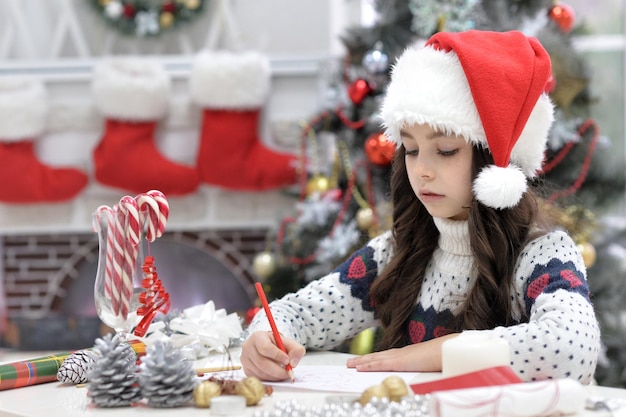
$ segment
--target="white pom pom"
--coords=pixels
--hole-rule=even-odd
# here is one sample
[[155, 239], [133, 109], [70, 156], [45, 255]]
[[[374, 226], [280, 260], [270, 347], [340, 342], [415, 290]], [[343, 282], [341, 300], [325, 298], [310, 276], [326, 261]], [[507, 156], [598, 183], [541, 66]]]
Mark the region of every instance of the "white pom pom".
[[505, 168], [491, 165], [482, 169], [473, 183], [473, 190], [477, 200], [487, 206], [497, 209], [501, 209], [513, 207], [519, 202], [523, 194], [527, 188], [527, 180], [525, 175], [518, 166], [510, 165]]

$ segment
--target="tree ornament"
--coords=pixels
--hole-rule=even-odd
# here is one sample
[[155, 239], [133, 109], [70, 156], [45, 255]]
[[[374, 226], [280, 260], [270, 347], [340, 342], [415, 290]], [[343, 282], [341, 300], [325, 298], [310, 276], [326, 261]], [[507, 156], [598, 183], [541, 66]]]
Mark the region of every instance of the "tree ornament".
[[559, 2], [550, 8], [548, 14], [549, 18], [555, 22], [564, 33], [569, 33], [573, 28], [575, 20], [575, 13], [573, 8], [567, 4]]
[[375, 331], [372, 327], [364, 330], [359, 333], [351, 340], [350, 344], [349, 353], [356, 355], [362, 355], [370, 353], [374, 351]]
[[372, 89], [368, 82], [364, 79], [359, 79], [354, 82], [348, 87], [348, 94], [353, 104], [358, 105], [362, 104], [363, 100], [372, 92]]
[[173, 13], [176, 11], [176, 4], [171, 1], [166, 1], [162, 6], [161, 8], [162, 12]]
[[62, 383], [69, 384], [80, 384], [88, 382], [88, 373], [92, 367], [96, 360], [96, 353], [88, 349], [82, 349], [71, 354], [62, 363], [57, 373], [57, 380]]
[[275, 272], [277, 267], [277, 261], [276, 256], [272, 253], [268, 251], [264, 251], [256, 255], [253, 260], [253, 269], [262, 282], [265, 280]]
[[140, 366], [139, 381], [142, 393], [151, 407], [168, 408], [186, 406], [192, 402], [194, 390], [197, 384], [196, 374], [191, 361], [187, 360], [179, 349], [175, 348], [169, 341], [158, 340], [148, 348]]
[[194, 388], [193, 394], [193, 398], [195, 403], [198, 407], [206, 408], [210, 407], [211, 399], [217, 397], [221, 395], [222, 389], [221, 385], [214, 381], [210, 380], [204, 380]]
[[161, 27], [165, 29], [169, 28], [173, 23], [174, 21], [174, 17], [172, 13], [168, 12], [165, 12], [160, 15], [159, 22]]
[[309, 196], [314, 193], [318, 193], [323, 194], [330, 190], [331, 182], [329, 178], [321, 174], [314, 174], [308, 181], [306, 187], [306, 192]]
[[402, 401], [402, 398], [408, 395], [410, 395], [408, 387], [405, 381], [400, 377], [396, 375], [386, 377], [381, 383], [386, 387], [389, 393], [391, 402], [392, 401], [398, 402]]
[[258, 404], [261, 399], [265, 396], [266, 392], [266, 388], [258, 378], [251, 376], [252, 377], [247, 377], [237, 382], [235, 386], [235, 394], [242, 396], [246, 399], [246, 406], [252, 406]]
[[585, 266], [588, 268], [594, 265], [596, 261], [597, 255], [595, 247], [591, 243], [587, 242], [582, 243], [578, 244], [578, 249], [580, 250]]
[[121, 341], [119, 335], [110, 333], [102, 338], [96, 339], [93, 350], [98, 357], [87, 375], [88, 381], [88, 396], [93, 404], [99, 407], [118, 407], [129, 406], [141, 400], [141, 392], [138, 381], [136, 361], [137, 355], [129, 344]]
[[387, 72], [389, 67], [389, 57], [383, 50], [381, 41], [377, 41], [372, 49], [366, 52], [362, 60], [362, 64], [366, 71], [370, 74], [383, 74]]
[[255, 315], [260, 311], [260, 307], [259, 306], [255, 306], [250, 308], [246, 311], [245, 318], [245, 320], [246, 324], [250, 324]]
[[394, 143], [388, 140], [386, 136], [382, 133], [374, 133], [367, 138], [365, 142], [365, 153], [369, 161], [374, 164], [380, 166], [386, 166], [390, 164], [393, 159], [396, 147]]
[[364, 231], [368, 231], [374, 226], [375, 222], [374, 210], [370, 207], [365, 207], [358, 210], [356, 214], [356, 218], [357, 224], [360, 230]]

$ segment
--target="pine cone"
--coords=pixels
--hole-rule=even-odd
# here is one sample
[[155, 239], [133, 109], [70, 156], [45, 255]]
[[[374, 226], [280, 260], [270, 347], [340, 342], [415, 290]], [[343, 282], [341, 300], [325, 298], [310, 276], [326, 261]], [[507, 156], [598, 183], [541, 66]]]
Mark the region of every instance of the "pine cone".
[[141, 400], [141, 394], [137, 376], [136, 355], [131, 346], [127, 343], [120, 342], [119, 335], [108, 334], [102, 338], [97, 338], [93, 349], [97, 356], [96, 361], [87, 376], [89, 380], [88, 389], [88, 395], [96, 406], [103, 407], [117, 407], [128, 406]]
[[194, 389], [198, 382], [192, 363], [185, 358], [180, 350], [175, 348], [169, 341], [158, 341], [153, 345], [149, 346], [140, 366], [139, 380], [143, 396], [148, 400], [148, 405], [161, 408], [170, 407], [176, 407], [188, 405], [192, 402]]
[[57, 380], [62, 383], [71, 384], [79, 384], [88, 382], [87, 374], [95, 362], [97, 355], [92, 350], [84, 349], [73, 353], [64, 360], [57, 373]]

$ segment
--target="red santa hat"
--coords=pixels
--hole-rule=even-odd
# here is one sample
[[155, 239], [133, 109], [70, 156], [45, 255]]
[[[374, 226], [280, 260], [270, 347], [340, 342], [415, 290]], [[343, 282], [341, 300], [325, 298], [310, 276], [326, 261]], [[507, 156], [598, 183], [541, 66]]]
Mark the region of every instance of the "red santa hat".
[[401, 128], [415, 123], [428, 124], [439, 131], [462, 136], [477, 146], [488, 148], [494, 158], [494, 164], [483, 168], [473, 183], [474, 196], [483, 204], [498, 209], [516, 206], [527, 188], [527, 178], [533, 178], [541, 167], [549, 131], [554, 118], [553, 105], [544, 89], [551, 74], [550, 56], [537, 40], [518, 31], [498, 32], [472, 30], [458, 33], [440, 32], [431, 37], [422, 48], [408, 48], [394, 65], [381, 113], [387, 137], [399, 146]]

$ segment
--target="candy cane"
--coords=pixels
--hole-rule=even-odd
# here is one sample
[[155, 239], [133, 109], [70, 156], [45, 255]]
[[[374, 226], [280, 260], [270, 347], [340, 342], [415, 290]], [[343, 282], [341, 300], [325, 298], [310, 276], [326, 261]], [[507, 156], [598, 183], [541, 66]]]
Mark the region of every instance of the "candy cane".
[[[105, 296], [112, 297], [111, 287], [113, 278], [113, 235], [114, 225], [112, 224], [113, 220], [113, 210], [111, 207], [104, 205], [100, 205], [94, 212], [92, 218], [92, 224], [93, 230], [101, 236], [106, 235], [105, 252], [105, 259], [100, 261], [104, 264], [104, 284]], [[119, 309], [119, 300], [115, 300], [111, 297], [113, 310]], [[106, 221], [103, 226], [103, 219]], [[102, 228], [104, 225], [104, 231]]]
[[123, 223], [121, 236], [124, 242], [119, 242], [123, 255], [123, 260], [122, 277], [120, 290], [121, 294], [121, 304], [120, 311], [123, 318], [126, 319], [129, 311], [134, 288], [133, 280], [138, 254], [138, 246], [140, 242], [140, 222], [137, 201], [132, 197], [123, 195], [118, 204], [120, 216], [120, 223]]
[[158, 226], [156, 232], [156, 238], [160, 237], [164, 233], [167, 222], [169, 215], [169, 204], [164, 194], [157, 190], [153, 190], [146, 192], [158, 203], [159, 211], [159, 217]]
[[113, 242], [113, 262], [114, 270], [112, 291], [119, 301], [119, 308], [115, 311], [115, 315], [120, 314], [123, 320], [126, 320], [128, 314], [130, 301], [130, 296], [125, 289], [129, 280], [132, 286], [132, 279], [133, 267], [127, 262], [126, 255], [126, 232], [125, 228], [126, 218], [117, 204], [113, 207], [114, 228], [113, 232], [114, 237]]
[[[135, 197], [138, 204], [140, 213], [148, 218], [146, 237], [150, 243], [163, 234], [166, 226], [169, 214], [169, 205], [165, 196], [163, 193], [157, 190], [153, 190], [140, 194]], [[146, 219], [142, 218], [142, 224]]]
[[[137, 203], [139, 212], [141, 217], [140, 222], [142, 225], [146, 223], [146, 238], [149, 242], [153, 242], [157, 236], [157, 229], [159, 221], [159, 211], [160, 211], [158, 203], [154, 198], [146, 193], [143, 193], [136, 196], [135, 199]], [[149, 220], [146, 222], [146, 218]]]

